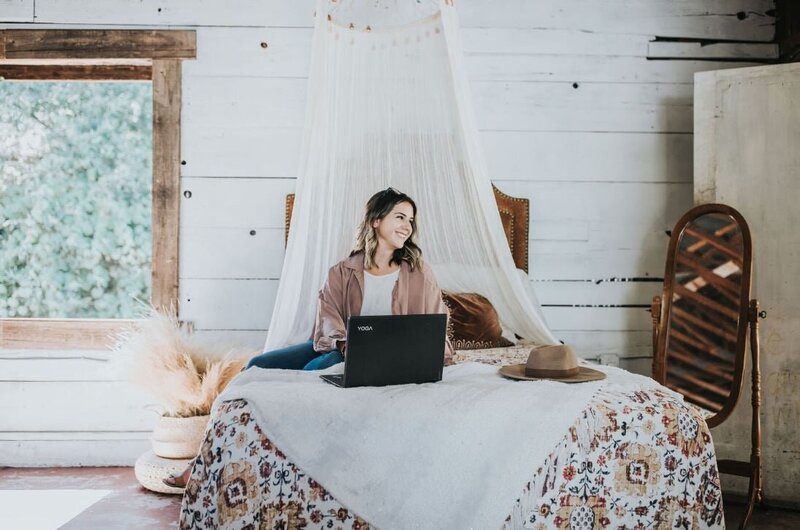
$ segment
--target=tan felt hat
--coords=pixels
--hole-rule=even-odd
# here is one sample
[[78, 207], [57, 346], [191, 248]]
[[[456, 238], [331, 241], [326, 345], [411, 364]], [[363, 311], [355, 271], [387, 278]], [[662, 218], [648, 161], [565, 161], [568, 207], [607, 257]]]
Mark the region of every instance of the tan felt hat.
[[606, 375], [600, 371], [578, 365], [577, 357], [573, 349], [566, 345], [546, 345], [535, 347], [530, 351], [527, 363], [503, 366], [499, 370], [500, 374], [506, 377], [522, 380], [529, 380], [548, 379], [568, 383], [577, 383], [604, 379]]

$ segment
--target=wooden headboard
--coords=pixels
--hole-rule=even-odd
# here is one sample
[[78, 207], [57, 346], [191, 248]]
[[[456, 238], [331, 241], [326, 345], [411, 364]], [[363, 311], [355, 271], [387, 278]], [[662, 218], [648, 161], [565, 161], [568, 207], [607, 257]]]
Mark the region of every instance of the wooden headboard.
[[[529, 199], [513, 197], [505, 194], [492, 184], [497, 205], [505, 233], [516, 267], [528, 273], [528, 244], [529, 222]], [[290, 226], [295, 194], [287, 194], [285, 204], [285, 242], [287, 241]]]

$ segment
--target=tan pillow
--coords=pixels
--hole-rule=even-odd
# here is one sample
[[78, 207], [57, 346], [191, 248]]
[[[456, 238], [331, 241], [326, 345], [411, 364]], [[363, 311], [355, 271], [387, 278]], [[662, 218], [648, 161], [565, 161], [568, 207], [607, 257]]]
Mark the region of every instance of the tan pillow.
[[477, 293], [455, 293], [447, 291], [442, 291], [442, 297], [450, 312], [450, 323], [448, 332], [453, 348], [457, 350], [494, 348], [512, 346], [513, 343], [502, 337], [502, 328], [496, 311], [488, 299]]

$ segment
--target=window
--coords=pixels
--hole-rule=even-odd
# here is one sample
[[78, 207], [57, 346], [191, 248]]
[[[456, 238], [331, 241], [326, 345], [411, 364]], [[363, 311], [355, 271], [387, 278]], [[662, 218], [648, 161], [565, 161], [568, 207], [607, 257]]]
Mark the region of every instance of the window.
[[150, 82], [86, 82], [0, 81], [0, 271], [0, 317], [130, 319], [141, 313], [141, 302], [151, 299], [152, 90]]
[[180, 59], [195, 57], [195, 33], [184, 31], [0, 30], [0, 79], [0, 128], [0, 266], [4, 274], [0, 281], [0, 348], [107, 348], [112, 335], [130, 325], [137, 312], [137, 298], [177, 314], [180, 139]]

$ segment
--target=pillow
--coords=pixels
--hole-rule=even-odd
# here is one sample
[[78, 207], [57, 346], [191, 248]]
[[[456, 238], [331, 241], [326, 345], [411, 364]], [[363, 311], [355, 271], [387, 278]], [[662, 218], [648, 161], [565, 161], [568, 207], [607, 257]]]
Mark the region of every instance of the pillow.
[[498, 366], [523, 363], [527, 362], [531, 348], [537, 345], [533, 341], [523, 340], [513, 346], [508, 347], [467, 350], [457, 350], [454, 352], [453, 359], [454, 364], [465, 362], [476, 362]]
[[478, 293], [456, 293], [448, 291], [442, 291], [442, 298], [450, 313], [450, 319], [448, 332], [453, 348], [457, 350], [494, 348], [511, 346], [514, 344], [502, 336], [503, 330], [496, 311], [488, 299]]

